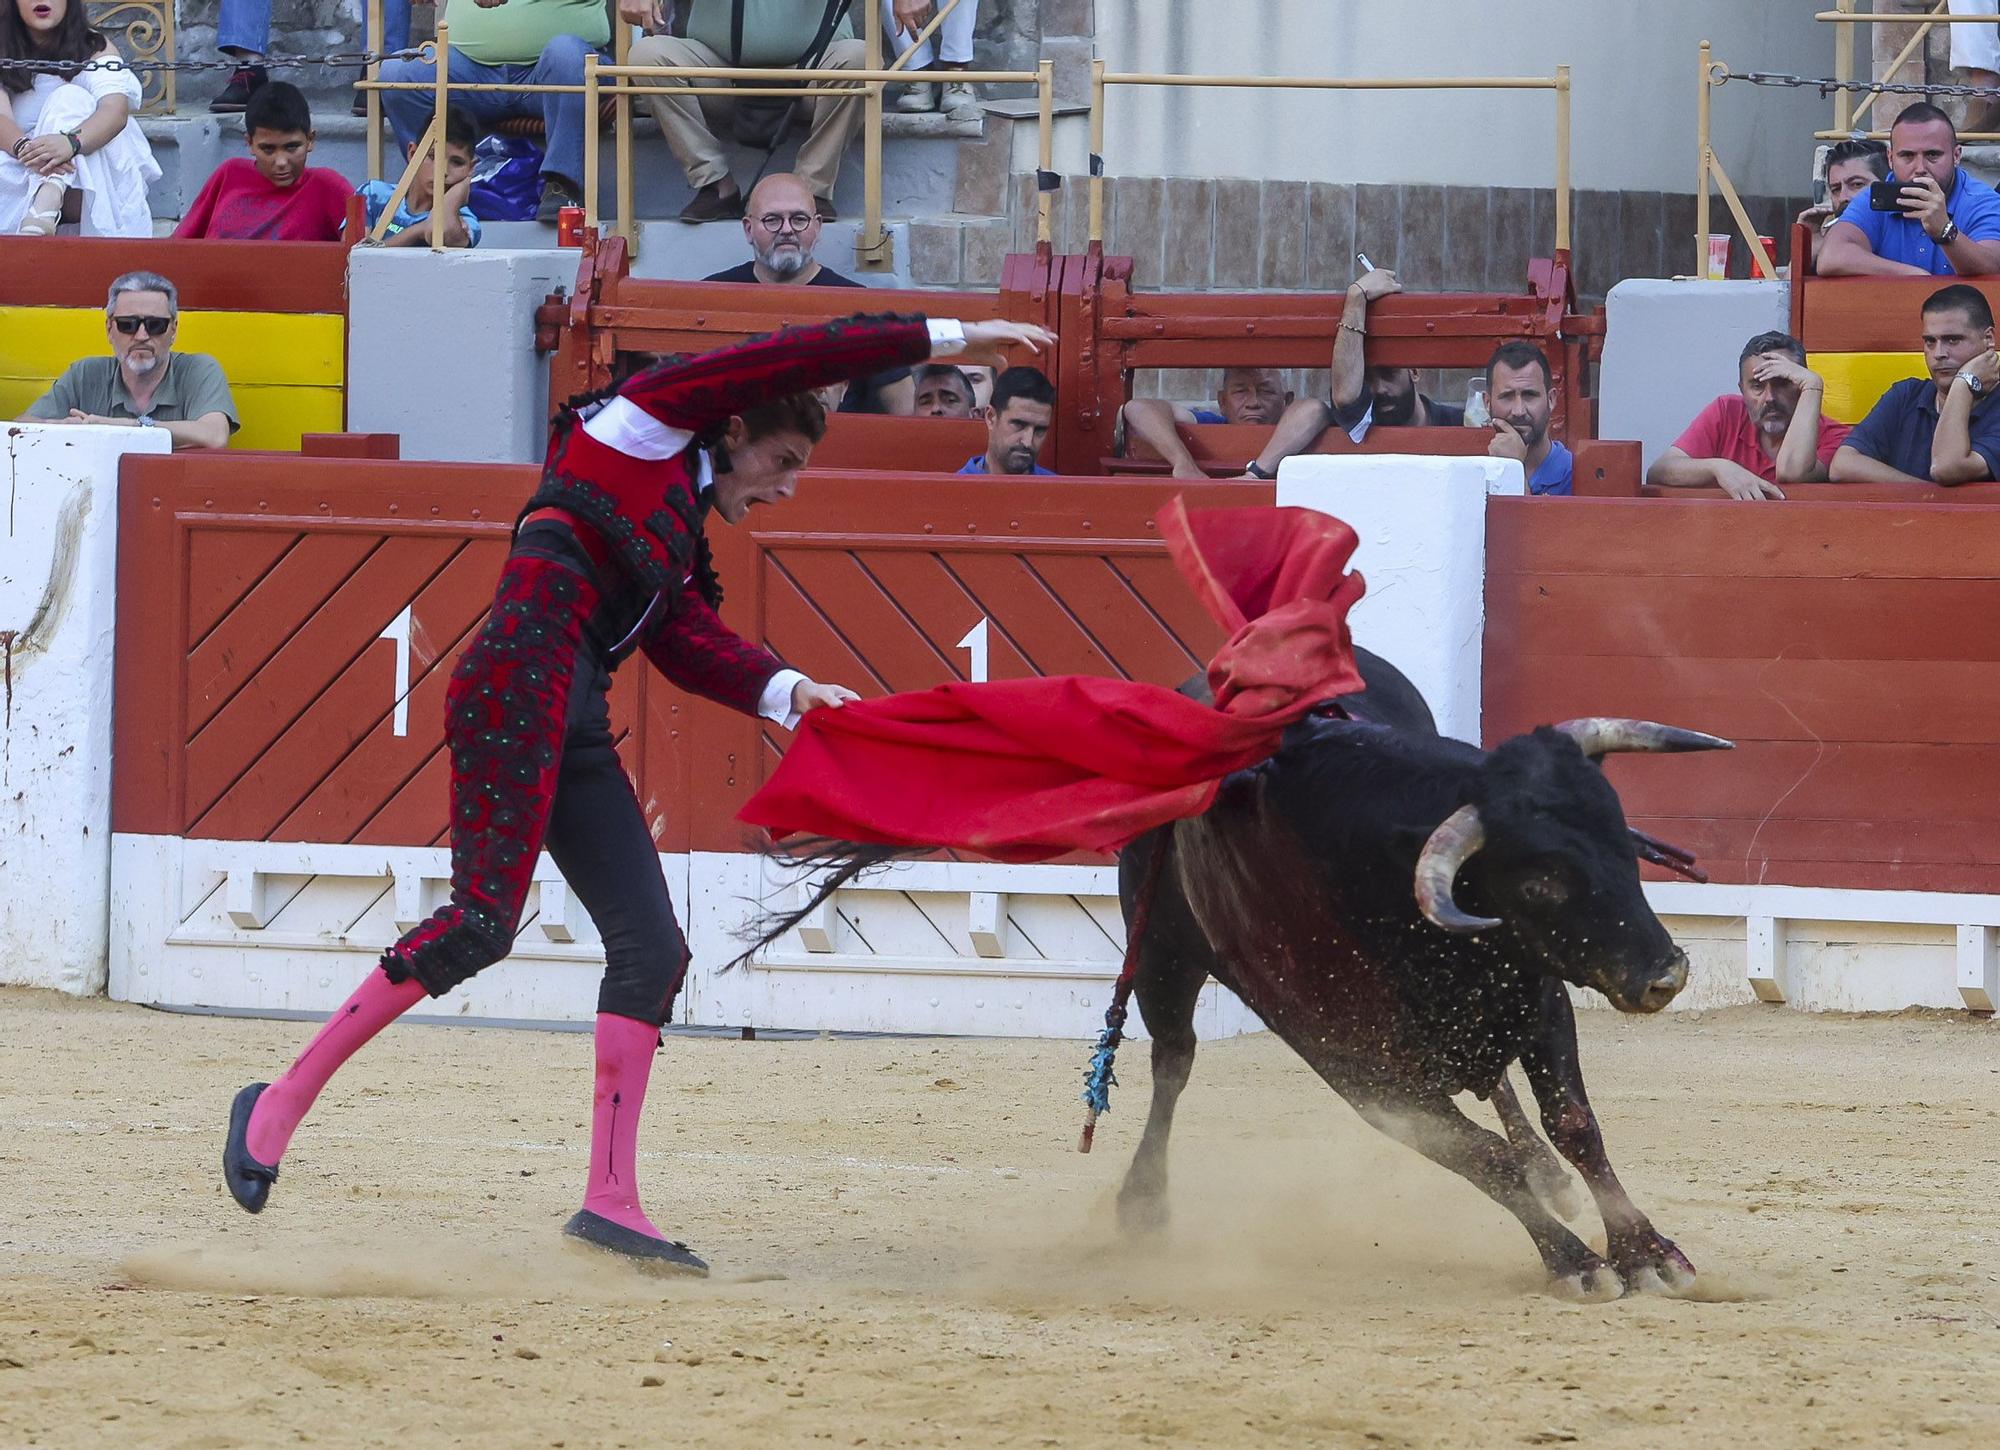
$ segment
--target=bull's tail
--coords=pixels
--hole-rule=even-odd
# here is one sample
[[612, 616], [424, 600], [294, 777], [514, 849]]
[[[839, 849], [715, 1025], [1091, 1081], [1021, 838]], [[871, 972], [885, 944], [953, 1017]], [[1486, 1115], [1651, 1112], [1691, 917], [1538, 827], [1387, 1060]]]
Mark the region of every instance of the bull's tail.
[[926, 854], [926, 848], [892, 847], [821, 838], [803, 838], [792, 844], [771, 847], [765, 854], [796, 869], [799, 880], [824, 872], [802, 904], [794, 907], [760, 911], [747, 920], [735, 935], [746, 944], [745, 950], [722, 967], [721, 972], [731, 971], [798, 925], [842, 889], [870, 871], [882, 869], [898, 860]]

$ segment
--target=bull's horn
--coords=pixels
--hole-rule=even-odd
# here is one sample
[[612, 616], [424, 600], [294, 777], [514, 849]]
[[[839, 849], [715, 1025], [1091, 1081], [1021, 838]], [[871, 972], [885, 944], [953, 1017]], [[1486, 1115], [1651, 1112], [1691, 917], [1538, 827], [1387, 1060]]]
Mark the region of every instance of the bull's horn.
[[1647, 721], [1609, 717], [1581, 717], [1556, 724], [1553, 728], [1571, 737], [1587, 757], [1596, 760], [1609, 753], [1628, 752], [1672, 753], [1735, 748], [1732, 741], [1704, 733]]
[[1471, 934], [1500, 924], [1498, 919], [1470, 915], [1459, 909], [1453, 898], [1453, 882], [1460, 867], [1485, 844], [1485, 830], [1476, 806], [1469, 805], [1459, 808], [1432, 832], [1415, 866], [1415, 894], [1422, 913], [1433, 925], [1457, 934]]

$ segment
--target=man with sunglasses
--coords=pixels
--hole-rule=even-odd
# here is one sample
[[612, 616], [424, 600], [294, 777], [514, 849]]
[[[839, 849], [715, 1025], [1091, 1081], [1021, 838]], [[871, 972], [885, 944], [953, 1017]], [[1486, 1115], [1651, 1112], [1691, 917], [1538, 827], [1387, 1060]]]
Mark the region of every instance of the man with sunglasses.
[[[858, 288], [865, 286], [817, 262], [813, 253], [821, 233], [821, 219], [815, 210], [813, 191], [799, 176], [789, 173], [774, 173], [763, 178], [751, 192], [742, 221], [745, 237], [754, 252], [753, 260], [706, 277], [704, 281]], [[838, 411], [909, 415], [915, 411], [914, 382], [909, 368], [899, 368], [859, 381], [848, 389]]]
[[111, 284], [107, 301], [106, 331], [113, 355], [81, 359], [71, 365], [18, 421], [160, 428], [171, 436], [173, 449], [223, 448], [240, 424], [222, 367], [210, 356], [171, 351], [178, 327], [178, 298], [172, 283], [154, 272], [126, 273]]

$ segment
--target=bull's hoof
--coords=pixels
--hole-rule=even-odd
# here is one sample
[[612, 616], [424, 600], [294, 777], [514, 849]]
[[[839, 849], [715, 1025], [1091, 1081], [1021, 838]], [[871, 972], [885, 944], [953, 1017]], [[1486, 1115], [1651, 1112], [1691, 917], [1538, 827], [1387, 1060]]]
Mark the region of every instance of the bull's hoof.
[[1165, 1231], [1170, 1217], [1166, 1196], [1163, 1191], [1127, 1191], [1119, 1192], [1117, 1200], [1118, 1225], [1123, 1232], [1133, 1235], [1151, 1235]]
[[1566, 1222], [1574, 1222], [1586, 1206], [1585, 1196], [1573, 1178], [1552, 1161], [1531, 1160], [1528, 1170], [1529, 1184], [1538, 1201], [1553, 1215]]
[[1686, 1295], [1693, 1287], [1697, 1276], [1693, 1265], [1672, 1242], [1655, 1233], [1647, 1233], [1627, 1242], [1618, 1243], [1612, 1247], [1612, 1261], [1626, 1280], [1628, 1293], [1654, 1293], [1677, 1297]]
[[1552, 1275], [1549, 1284], [1550, 1292], [1556, 1297], [1575, 1303], [1601, 1303], [1619, 1299], [1626, 1291], [1625, 1282], [1619, 1273], [1607, 1264], [1597, 1262], [1565, 1274]]

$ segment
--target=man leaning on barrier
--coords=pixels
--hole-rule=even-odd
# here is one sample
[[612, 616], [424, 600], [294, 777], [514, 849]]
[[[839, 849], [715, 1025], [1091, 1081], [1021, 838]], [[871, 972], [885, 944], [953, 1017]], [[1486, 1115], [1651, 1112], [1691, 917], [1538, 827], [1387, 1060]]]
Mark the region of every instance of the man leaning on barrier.
[[112, 356], [84, 358], [72, 363], [18, 421], [48, 423], [159, 428], [171, 436], [174, 450], [225, 447], [239, 424], [230, 390], [220, 365], [211, 356], [171, 351], [178, 331], [178, 297], [172, 282], [156, 274], [142, 271], [125, 274], [111, 284], [107, 302], [106, 329]]
[[1830, 461], [1851, 430], [1821, 414], [1824, 381], [1807, 367], [1804, 345], [1784, 332], [1765, 332], [1750, 338], [1739, 356], [1739, 391], [1715, 398], [1650, 468], [1645, 481], [1654, 487], [1718, 487], [1735, 500], [1783, 499], [1782, 482], [1825, 482]]
[[1962, 283], [1943, 287], [1926, 299], [1921, 314], [1921, 340], [1928, 377], [1898, 382], [1881, 398], [1833, 456], [1829, 471], [1834, 482], [1885, 483], [1928, 482], [1945, 485], [2000, 479], [2000, 355], [1995, 355], [1994, 314], [1980, 290]]
[[1890, 131], [1889, 160], [1894, 179], [1902, 183], [1897, 214], [1874, 209], [1870, 193], [1858, 194], [1828, 233], [1815, 267], [1825, 276], [1976, 275], [2000, 273], [2000, 194], [1959, 167], [1962, 150], [1950, 119], [1935, 106], [1920, 101], [1902, 110]]

